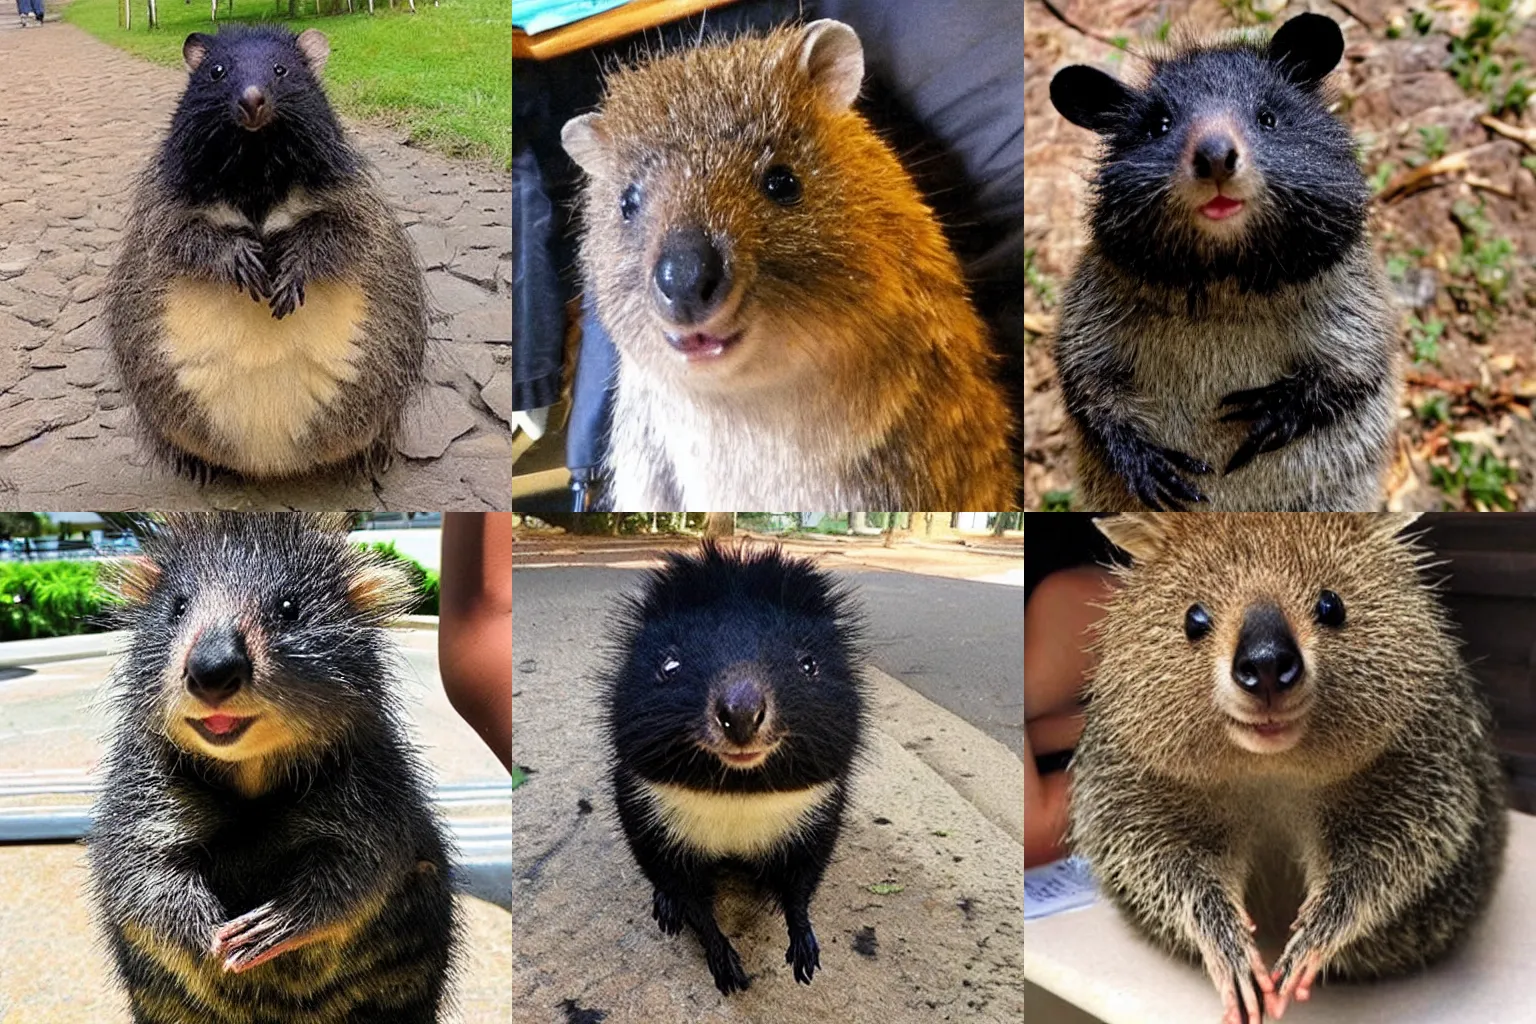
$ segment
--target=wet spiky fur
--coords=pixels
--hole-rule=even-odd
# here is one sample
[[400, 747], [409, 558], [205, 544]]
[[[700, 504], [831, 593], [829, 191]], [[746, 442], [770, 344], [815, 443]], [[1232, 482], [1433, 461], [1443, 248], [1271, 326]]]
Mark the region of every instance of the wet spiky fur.
[[[293, 33], [278, 26], [226, 26], [208, 40], [207, 55], [191, 75], [158, 153], [138, 178], [120, 252], [109, 277], [105, 322], [113, 358], [142, 424], [145, 442], [168, 467], [199, 481], [221, 468], [251, 478], [292, 477], [328, 466], [371, 473], [389, 464], [403, 412], [420, 387], [429, 309], [425, 286], [408, 240], [380, 193], [364, 159], [347, 139]], [[237, 121], [239, 91], [252, 83], [266, 89], [276, 115], [264, 128], [247, 132]], [[172, 345], [172, 335], [212, 333], [226, 341]], [[237, 418], [230, 413], [244, 402], [254, 407]]]
[[[774, 900], [785, 915], [791, 943], [785, 958], [797, 979], [808, 984], [820, 961], [808, 907], [835, 846], [865, 727], [862, 627], [849, 594], [825, 572], [775, 549], [726, 549], [707, 542], [696, 555], [673, 554], [622, 607], [614, 622], [613, 647], [603, 682], [603, 705], [617, 809], [629, 848], [654, 889], [653, 915], [665, 933], [676, 934], [685, 923], [700, 936], [717, 988], [728, 994], [750, 983], [737, 954], [714, 920], [714, 898], [720, 887], [734, 881]], [[769, 729], [780, 737], [777, 748], [753, 769], [730, 768], [706, 749], [717, 741], [710, 700], [721, 685], [747, 676], [760, 680], [770, 693]], [[815, 659], [807, 676], [804, 659]]]
[[[1381, 507], [1382, 480], [1393, 452], [1399, 386], [1395, 315], [1365, 230], [1368, 196], [1348, 127], [1330, 112], [1325, 68], [1299, 72], [1289, 54], [1271, 53], [1269, 39], [1245, 37], [1183, 42], [1149, 54], [1147, 78], [1138, 87], [1110, 86], [1090, 68], [1065, 68], [1053, 83], [1052, 98], [1064, 114], [1099, 133], [1104, 142], [1093, 179], [1089, 241], [1064, 295], [1054, 354], [1078, 454], [1078, 507], [1096, 512], [1185, 507], [1199, 511], [1369, 511]], [[1247, 192], [1242, 228], [1215, 231], [1186, 204], [1189, 145], [1212, 118], [1230, 126], [1245, 153], [1239, 188]], [[1328, 23], [1321, 16], [1306, 15], [1298, 36]]]
[[[1098, 630], [1085, 729], [1072, 765], [1071, 846], [1090, 861], [1103, 891], [1136, 929], [1166, 951], [1203, 964], [1227, 998], [1249, 978], [1253, 942], [1241, 918], [1245, 910], [1282, 943], [1303, 896], [1296, 930], [1275, 966], [1286, 980], [1310, 952], [1324, 957], [1324, 977], [1358, 981], [1417, 971], [1453, 950], [1487, 904], [1501, 866], [1506, 830], [1505, 783], [1491, 739], [1490, 717], [1458, 653], [1445, 615], [1423, 578], [1425, 552], [1399, 533], [1412, 516], [1233, 514], [1210, 517], [1145, 513], [1099, 521], [1108, 535], [1133, 555]], [[1257, 601], [1275, 601], [1294, 631], [1315, 687], [1301, 740], [1283, 753], [1255, 754], [1233, 742], [1218, 703], [1244, 612]], [[1313, 608], [1322, 588], [1340, 595], [1348, 616], [1337, 630], [1314, 621]], [[1185, 632], [1185, 611], [1198, 601], [1209, 614], [1213, 631], [1194, 641]]]
[[[114, 580], [130, 642], [109, 683], [116, 719], [89, 844], [93, 894], [138, 1024], [364, 1024], [436, 1021], [455, 940], [448, 842], [428, 800], [425, 770], [405, 740], [396, 705], [393, 646], [383, 628], [414, 596], [397, 570], [347, 541], [348, 515], [182, 513], [164, 516], [143, 539], [144, 556], [122, 564]], [[272, 722], [261, 750], [241, 760], [221, 759], [195, 747], [178, 717], [186, 652], [204, 630], [235, 623], [254, 666], [249, 684], [231, 705]], [[221, 925], [253, 915], [272, 929], [249, 954], [302, 934], [317, 940], [235, 973], [214, 949]]]
[[[583, 195], [581, 260], [588, 294], [620, 353], [610, 451], [613, 508], [628, 510], [935, 507], [997, 509], [1015, 507], [1018, 473], [1008, 442], [1021, 416], [1008, 406], [996, 381], [984, 326], [970, 304], [959, 265], [913, 182], [861, 115], [826, 99], [798, 63], [806, 27], [792, 26], [661, 55], [609, 75], [598, 116], [604, 141], [598, 152], [580, 159], [589, 176]], [[720, 249], [742, 291], [737, 321], [745, 337], [730, 373], [706, 373], [684, 365], [666, 343], [654, 309], [652, 277], [659, 242], [669, 229], [701, 225]], [[799, 203], [784, 208], [765, 198], [759, 182], [770, 163], [791, 166], [805, 187]], [[620, 199], [632, 184], [640, 186], [639, 210], [626, 222]]]

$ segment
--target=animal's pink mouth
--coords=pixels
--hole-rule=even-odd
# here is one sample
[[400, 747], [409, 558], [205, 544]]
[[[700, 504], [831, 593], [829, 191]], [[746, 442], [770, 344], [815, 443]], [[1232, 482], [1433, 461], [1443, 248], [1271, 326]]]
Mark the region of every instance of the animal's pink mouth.
[[1219, 194], [1201, 207], [1200, 211], [1209, 218], [1215, 220], [1222, 220], [1234, 215], [1243, 209], [1245, 204], [1240, 200]]
[[766, 760], [771, 752], [771, 748], [762, 748], [740, 752], [719, 752], [718, 756], [729, 765], [734, 767], [751, 768]]
[[189, 723], [200, 736], [212, 743], [221, 745], [232, 743], [240, 737], [255, 720], [255, 716], [243, 717], [224, 714], [214, 714], [199, 718], [187, 718]]
[[708, 361], [719, 358], [739, 342], [742, 336], [741, 331], [726, 337], [703, 333], [674, 334], [668, 331], [665, 336], [669, 344], [690, 362]]

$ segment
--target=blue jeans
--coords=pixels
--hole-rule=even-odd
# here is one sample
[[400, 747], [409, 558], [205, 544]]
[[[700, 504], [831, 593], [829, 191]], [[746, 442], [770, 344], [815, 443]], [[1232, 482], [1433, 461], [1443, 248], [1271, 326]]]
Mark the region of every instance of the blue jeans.
[[29, 14], [33, 15], [41, 22], [44, 12], [43, 0], [17, 0], [18, 14], [25, 18]]

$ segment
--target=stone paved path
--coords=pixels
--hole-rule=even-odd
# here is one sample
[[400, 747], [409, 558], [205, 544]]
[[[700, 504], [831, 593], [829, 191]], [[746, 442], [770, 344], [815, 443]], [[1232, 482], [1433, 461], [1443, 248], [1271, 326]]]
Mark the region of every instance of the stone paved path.
[[352, 126], [415, 243], [436, 309], [427, 367], [429, 385], [408, 421], [394, 466], [378, 478], [342, 481], [320, 478], [246, 487], [222, 481], [204, 489], [175, 477], [148, 459], [108, 360], [100, 317], [102, 288], [118, 242], [134, 173], [156, 146], [184, 82], [184, 74], [126, 54], [63, 22], [19, 29], [13, 6], [0, 10], [0, 507], [110, 510], [273, 507], [414, 510], [508, 508], [511, 482], [510, 389], [510, 176], [410, 148], [394, 133], [366, 126]]

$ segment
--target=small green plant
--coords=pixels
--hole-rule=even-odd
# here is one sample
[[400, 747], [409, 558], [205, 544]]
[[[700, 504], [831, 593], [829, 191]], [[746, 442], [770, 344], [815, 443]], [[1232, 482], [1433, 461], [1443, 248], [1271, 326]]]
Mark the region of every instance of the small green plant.
[[1521, 158], [1521, 165], [1536, 176], [1536, 156], [1526, 156]]
[[1432, 392], [1415, 408], [1415, 413], [1420, 422], [1429, 427], [1449, 424], [1451, 420], [1449, 397], [1442, 392]]
[[1505, 113], [1520, 114], [1532, 95], [1532, 87], [1523, 72], [1527, 66], [1523, 58], [1506, 59], [1503, 52], [1517, 27], [1513, 0], [1480, 0], [1478, 11], [1471, 20], [1464, 35], [1451, 38], [1450, 57], [1446, 65], [1463, 91], [1488, 97], [1490, 112], [1496, 116]]
[[1024, 270], [1026, 286], [1033, 291], [1041, 307], [1048, 310], [1054, 307], [1056, 302], [1056, 290], [1054, 282], [1050, 277], [1039, 270], [1035, 263], [1036, 249], [1025, 249], [1024, 260]]
[[1461, 199], [1453, 205], [1451, 213], [1462, 232], [1462, 251], [1451, 261], [1454, 273], [1472, 278], [1494, 306], [1502, 304], [1514, 277], [1514, 259], [1516, 248], [1513, 240], [1506, 236], [1495, 236], [1482, 200], [1475, 204]]
[[1439, 342], [1446, 328], [1446, 324], [1443, 320], [1433, 317], [1426, 322], [1421, 322], [1417, 316], [1410, 316], [1408, 327], [1412, 357], [1415, 363], [1437, 363], [1439, 359]]
[[1415, 9], [1410, 12], [1415, 33], [1421, 36], [1429, 34], [1433, 28], [1433, 14], [1429, 10]]
[[1161, 42], [1166, 42], [1169, 37], [1172, 26], [1171, 20], [1165, 17], [1161, 20], [1155, 33], [1155, 38]]
[[1397, 168], [1395, 162], [1388, 160], [1378, 165], [1374, 173], [1369, 177], [1368, 182], [1373, 194], [1382, 193]]
[[1510, 492], [1518, 473], [1507, 461], [1485, 447], [1467, 441], [1452, 439], [1450, 443], [1451, 465], [1431, 465], [1431, 483], [1458, 505], [1467, 505], [1480, 511], [1496, 509], [1513, 512], [1515, 504]]
[[1449, 139], [1448, 129], [1440, 125], [1417, 127], [1419, 137], [1420, 153], [1408, 156], [1405, 161], [1411, 166], [1417, 167], [1435, 160], [1445, 155]]
[[1049, 512], [1071, 512], [1072, 500], [1072, 491], [1068, 489], [1046, 491], [1042, 497], [1042, 511]]
[[1400, 281], [1404, 279], [1411, 264], [1409, 257], [1402, 254], [1392, 254], [1385, 260], [1385, 269], [1388, 276], [1395, 281]]

